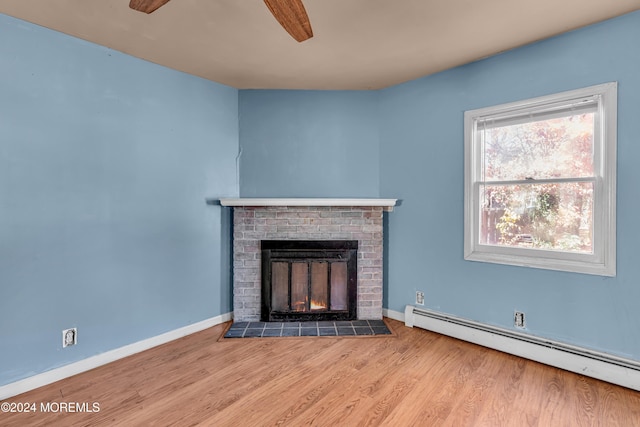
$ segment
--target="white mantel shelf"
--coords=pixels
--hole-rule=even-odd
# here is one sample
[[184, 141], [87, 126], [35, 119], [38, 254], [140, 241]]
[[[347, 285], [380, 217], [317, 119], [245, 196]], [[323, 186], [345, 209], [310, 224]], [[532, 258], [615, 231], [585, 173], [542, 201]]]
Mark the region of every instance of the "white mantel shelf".
[[223, 198], [219, 199], [221, 206], [234, 207], [252, 207], [275, 206], [306, 206], [310, 207], [314, 206], [353, 207], [382, 207], [386, 211], [392, 211], [397, 202], [397, 199], [363, 198]]

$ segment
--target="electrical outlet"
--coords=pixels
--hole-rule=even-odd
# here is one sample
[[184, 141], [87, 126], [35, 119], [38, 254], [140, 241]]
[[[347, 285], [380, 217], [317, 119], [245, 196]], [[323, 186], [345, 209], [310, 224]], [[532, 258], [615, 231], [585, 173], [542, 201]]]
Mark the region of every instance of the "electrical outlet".
[[420, 291], [416, 291], [416, 304], [419, 305], [424, 305], [424, 292]]
[[63, 348], [65, 348], [69, 346], [72, 346], [77, 344], [77, 328], [69, 328], [71, 329], [66, 329], [62, 331], [62, 340]]
[[525, 312], [515, 311], [514, 314], [514, 326], [518, 328], [524, 329], [526, 327], [525, 320]]

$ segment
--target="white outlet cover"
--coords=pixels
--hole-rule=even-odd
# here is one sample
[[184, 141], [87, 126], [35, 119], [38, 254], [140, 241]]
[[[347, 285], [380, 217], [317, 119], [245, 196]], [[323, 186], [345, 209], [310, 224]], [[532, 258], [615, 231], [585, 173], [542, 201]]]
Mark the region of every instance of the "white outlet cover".
[[69, 328], [71, 329], [66, 329], [62, 331], [62, 344], [63, 348], [65, 348], [69, 346], [72, 346], [77, 344], [77, 328]]
[[526, 313], [518, 311], [514, 312], [514, 326], [522, 329], [526, 328], [526, 323], [525, 314]]

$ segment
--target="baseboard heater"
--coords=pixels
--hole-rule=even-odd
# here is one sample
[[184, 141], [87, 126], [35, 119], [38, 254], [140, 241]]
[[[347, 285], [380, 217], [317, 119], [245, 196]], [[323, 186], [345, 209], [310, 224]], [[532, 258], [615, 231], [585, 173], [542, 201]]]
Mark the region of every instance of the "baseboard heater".
[[640, 361], [620, 357], [552, 340], [546, 339], [515, 331], [485, 324], [407, 305], [405, 309], [405, 325], [411, 327], [415, 326], [487, 347], [594, 378], [640, 391]]

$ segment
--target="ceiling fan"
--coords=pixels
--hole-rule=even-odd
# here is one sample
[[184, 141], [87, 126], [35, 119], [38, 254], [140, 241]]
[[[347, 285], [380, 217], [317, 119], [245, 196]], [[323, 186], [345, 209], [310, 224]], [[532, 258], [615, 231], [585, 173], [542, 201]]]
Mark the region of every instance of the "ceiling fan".
[[[301, 0], [263, 0], [272, 14], [280, 24], [296, 41], [301, 42], [313, 37], [313, 34], [310, 22], [303, 4]], [[168, 2], [170, 0], [130, 0], [129, 8], [149, 14], [150, 14]]]

